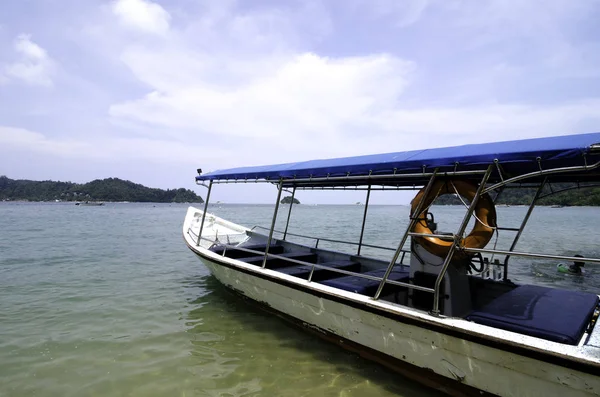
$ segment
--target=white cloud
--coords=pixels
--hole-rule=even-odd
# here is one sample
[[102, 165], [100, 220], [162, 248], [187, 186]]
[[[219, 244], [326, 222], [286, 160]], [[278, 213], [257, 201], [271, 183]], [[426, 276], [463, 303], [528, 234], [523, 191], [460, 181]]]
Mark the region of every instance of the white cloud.
[[[293, 29], [278, 36], [268, 29], [265, 21], [277, 21], [277, 26], [294, 26], [294, 13], [285, 14], [280, 11], [273, 18], [266, 12], [237, 14], [228, 6], [205, 14], [195, 23], [173, 35], [163, 48], [147, 47], [140, 43], [122, 48], [121, 60], [150, 90], [145, 96], [113, 104], [108, 111], [114, 120], [161, 128], [172, 139], [182, 142], [220, 143], [232, 153], [217, 160], [215, 167], [240, 165], [245, 162], [258, 163], [302, 160], [307, 158], [350, 155], [542, 136], [586, 132], [586, 128], [599, 122], [596, 110], [600, 104], [600, 100], [582, 100], [550, 105], [535, 105], [524, 103], [494, 103], [491, 84], [483, 94], [477, 86], [470, 92], [457, 92], [456, 97], [485, 94], [486, 101], [468, 102], [461, 106], [449, 102], [431, 105], [416, 102], [406, 95], [414, 75], [419, 72], [418, 65], [397, 55], [378, 53], [367, 55], [329, 57], [302, 50]], [[427, 1], [415, 1], [402, 10], [381, 0], [379, 13], [394, 12], [404, 15], [403, 24], [415, 23], [427, 5]], [[519, 73], [508, 64], [494, 73]]]
[[[167, 78], [172, 58], [156, 52], [146, 52], [141, 55], [127, 58], [127, 65], [154, 90], [145, 97], [111, 106], [110, 113], [112, 117], [163, 127], [179, 140], [194, 140], [201, 136], [206, 140], [229, 137], [233, 140], [233, 150], [247, 148], [247, 140], [235, 144], [235, 138], [245, 138], [263, 142], [254, 149], [264, 152], [286, 146], [285, 156], [302, 157], [290, 153], [306, 151], [302, 156], [343, 155], [417, 148], [580, 132], [581, 126], [598, 120], [596, 109], [600, 107], [600, 100], [580, 101], [560, 105], [490, 104], [463, 106], [413, 106], [402, 97], [415, 67], [413, 63], [385, 54], [361, 57], [329, 58], [307, 53], [276, 61], [264, 69], [248, 66], [255, 74], [237, 85], [213, 84], [211, 77], [212, 69], [201, 62], [202, 54], [196, 54], [200, 66], [195, 75], [189, 65], [183, 67], [186, 82]], [[272, 151], [269, 161], [280, 161]]]
[[121, 24], [128, 28], [148, 33], [159, 34], [163, 34], [168, 33], [171, 16], [163, 7], [156, 3], [150, 1], [140, 0], [116, 0], [112, 6], [112, 11], [118, 18]]
[[40, 133], [21, 128], [17, 128], [5, 126], [0, 126], [0, 148], [4, 149], [9, 148], [44, 154], [64, 159], [112, 161], [116, 159], [125, 159], [129, 161], [142, 160], [154, 162], [183, 163], [188, 163], [191, 167], [195, 166], [201, 152], [203, 157], [212, 161], [229, 154], [213, 146], [207, 151], [208, 144], [198, 145], [167, 140], [154, 140], [143, 138], [127, 138], [89, 137], [76, 139], [70, 138], [63, 139], [53, 138]]
[[[401, 94], [413, 66], [410, 62], [386, 55], [332, 59], [308, 53], [298, 55], [286, 60], [281, 60], [265, 70], [249, 65], [256, 74], [247, 80], [234, 87], [210, 84], [210, 77], [199, 68], [195, 77], [190, 76], [185, 87], [175, 82], [170, 85], [160, 78], [153, 81], [141, 71], [148, 84], [156, 83], [156, 90], [141, 99], [115, 105], [110, 108], [111, 116], [128, 118], [173, 128], [202, 130], [223, 136], [238, 136], [254, 138], [284, 136], [288, 139], [293, 135], [316, 136], [335, 133], [346, 123], [351, 128], [369, 119], [368, 115], [394, 104], [397, 96]], [[168, 58], [155, 53], [151, 63], [146, 62], [151, 54], [130, 61], [132, 70], [138, 70], [150, 63], [152, 68], [160, 67], [162, 59]], [[168, 70], [170, 63], [168, 59], [164, 71]]]
[[14, 40], [14, 49], [20, 56], [17, 61], [4, 66], [5, 80], [16, 79], [32, 85], [52, 86], [52, 74], [54, 73], [55, 65], [54, 61], [49, 57], [45, 49], [32, 41], [30, 36], [25, 34], [21, 34]]
[[[150, 161], [162, 170], [171, 169], [176, 161], [185, 169], [201, 166], [204, 170], [233, 166], [363, 154], [581, 132], [598, 129], [600, 101], [594, 93], [597, 45], [587, 37], [591, 24], [577, 32], [576, 23], [587, 7], [555, 0], [540, 8], [530, 0], [514, 5], [502, 1], [476, 2], [465, 0], [353, 1], [338, 3], [316, 0], [280, 2], [239, 2], [235, 0], [166, 3], [172, 15], [157, 2], [146, 0], [117, 0], [95, 9], [97, 15], [81, 18], [82, 35], [70, 35], [86, 57], [68, 59], [70, 47], [61, 48], [65, 65], [106, 90], [102, 106], [91, 100], [99, 95], [71, 94], [73, 101], [81, 97], [81, 112], [69, 112], [61, 98], [70, 95], [61, 89], [54, 97], [57, 111], [44, 113], [44, 134], [23, 130], [0, 128], [0, 146], [49, 154], [45, 158], [88, 159], [112, 166], [116, 160], [134, 158], [141, 168]], [[49, 55], [27, 37], [15, 50], [32, 65], [43, 64]], [[568, 76], [578, 76], [591, 84], [577, 92]], [[23, 112], [5, 123], [17, 123], [25, 117]], [[43, 125], [38, 113], [32, 124]]]
[[7, 146], [25, 148], [35, 152], [40, 152], [51, 153], [58, 156], [72, 157], [78, 153], [87, 153], [91, 149], [90, 145], [69, 140], [63, 141], [49, 139], [42, 134], [30, 131], [26, 129], [0, 126], [0, 146], [7, 147]]

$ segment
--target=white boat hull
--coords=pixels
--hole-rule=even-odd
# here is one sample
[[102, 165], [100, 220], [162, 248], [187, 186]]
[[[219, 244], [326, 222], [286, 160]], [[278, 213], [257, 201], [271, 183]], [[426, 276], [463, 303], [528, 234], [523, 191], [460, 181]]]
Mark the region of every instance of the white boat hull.
[[[435, 317], [419, 311], [383, 301], [294, 278], [280, 273], [219, 256], [206, 249], [195, 245], [184, 224], [184, 237], [188, 245], [223, 285], [250, 299], [268, 307], [330, 337], [335, 336], [343, 346], [348, 341], [361, 353], [372, 356], [374, 352], [377, 360], [434, 387], [455, 395], [473, 394], [474, 389], [502, 396], [530, 396], [534, 397], [561, 396], [600, 396], [600, 377], [590, 371], [590, 366], [599, 368], [600, 349], [591, 347], [579, 348], [575, 346], [565, 347], [551, 341], [532, 349], [534, 338], [475, 324], [456, 318]], [[565, 356], [560, 349], [582, 349], [581, 359]], [[590, 352], [595, 352], [596, 358], [591, 364], [583, 358], [584, 353], [589, 356]], [[547, 345], [554, 350], [551, 355], [542, 348]], [[497, 335], [491, 336], [484, 333], [491, 330]], [[427, 377], [432, 371], [440, 377]], [[447, 384], [439, 379], [448, 379]], [[577, 367], [584, 367], [582, 372]]]

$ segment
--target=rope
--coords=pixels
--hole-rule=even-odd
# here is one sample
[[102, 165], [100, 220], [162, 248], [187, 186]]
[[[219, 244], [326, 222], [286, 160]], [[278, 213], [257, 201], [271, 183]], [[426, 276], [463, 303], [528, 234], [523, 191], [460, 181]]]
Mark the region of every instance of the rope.
[[[468, 210], [469, 206], [463, 199], [458, 192], [457, 189], [452, 181], [450, 181], [455, 192], [459, 199], [465, 207], [466, 209], [467, 207]], [[497, 231], [497, 227], [493, 227], [488, 224], [485, 223], [479, 219], [475, 213], [474, 211], [472, 215], [481, 225], [485, 226]]]

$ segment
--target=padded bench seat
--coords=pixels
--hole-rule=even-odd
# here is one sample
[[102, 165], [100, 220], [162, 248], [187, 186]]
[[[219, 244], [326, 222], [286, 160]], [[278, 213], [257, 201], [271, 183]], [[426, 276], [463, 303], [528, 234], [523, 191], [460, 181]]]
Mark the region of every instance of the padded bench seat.
[[565, 344], [577, 345], [583, 334], [598, 303], [599, 299], [597, 295], [590, 293], [575, 291], [555, 289], [541, 286], [522, 285], [500, 296], [481, 309], [471, 312], [465, 319], [481, 324]]
[[[360, 269], [360, 263], [348, 260], [338, 260], [327, 262], [319, 263], [320, 266], [325, 266], [329, 268], [344, 270], [354, 272], [358, 272]], [[293, 266], [276, 269], [280, 272], [293, 276], [305, 279], [309, 277], [312, 267], [305, 265], [299, 265], [297, 266]], [[311, 281], [320, 281], [342, 276], [344, 274], [321, 268], [316, 268], [315, 267]]]
[[[317, 261], [317, 255], [313, 253], [307, 252], [293, 252], [289, 253], [282, 253], [277, 255], [287, 258], [305, 262], [314, 263]], [[283, 267], [287, 267], [294, 264], [293, 263], [280, 258], [272, 257], [268, 257], [266, 267], [270, 269], [275, 269]], [[258, 265], [262, 265], [264, 258], [264, 254], [259, 256], [254, 256], [242, 258], [237, 258], [241, 261], [251, 264]], [[272, 253], [270, 249], [268, 253]]]
[[[329, 280], [323, 281], [322, 284], [330, 286], [348, 291], [366, 295], [373, 295], [377, 290], [380, 284], [381, 280], [373, 280], [357, 276], [347, 276]], [[409, 272], [407, 268], [394, 268], [386, 280], [408, 282], [409, 278]], [[361, 273], [362, 274], [382, 278], [385, 274], [387, 268], [383, 268]], [[404, 287], [397, 286], [390, 284], [386, 284], [382, 293], [386, 295]]]
[[[221, 256], [225, 250], [226, 257], [236, 259], [257, 255], [250, 252], [234, 248], [228, 248], [221, 246], [217, 246], [210, 249]], [[252, 250], [265, 252], [266, 248], [266, 244], [251, 244], [244, 246], [239, 247]], [[269, 248], [269, 253], [276, 254], [282, 254], [284, 251], [284, 247], [280, 245], [271, 245]]]

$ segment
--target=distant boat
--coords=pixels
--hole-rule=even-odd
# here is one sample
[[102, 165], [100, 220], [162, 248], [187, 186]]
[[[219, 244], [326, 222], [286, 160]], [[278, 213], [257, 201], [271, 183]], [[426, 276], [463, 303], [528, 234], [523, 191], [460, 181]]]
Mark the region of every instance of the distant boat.
[[86, 206], [100, 206], [104, 205], [104, 202], [94, 202], [87, 201], [83, 202], [76, 202], [75, 205]]

